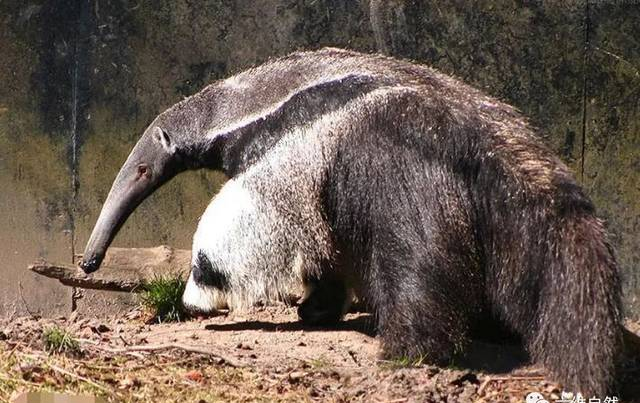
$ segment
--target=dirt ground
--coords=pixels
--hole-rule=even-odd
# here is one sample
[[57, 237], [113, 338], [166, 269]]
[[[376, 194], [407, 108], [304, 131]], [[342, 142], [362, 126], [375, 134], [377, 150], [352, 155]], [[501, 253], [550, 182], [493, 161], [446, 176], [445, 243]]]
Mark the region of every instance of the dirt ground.
[[[0, 323], [0, 402], [8, 402], [20, 392], [38, 390], [98, 395], [109, 401], [156, 402], [358, 402], [400, 403], [413, 402], [523, 402], [527, 393], [534, 391], [542, 393], [550, 403], [560, 399], [560, 386], [546, 379], [543, 369], [527, 364], [526, 357], [517, 345], [501, 345], [475, 341], [467, 358], [446, 369], [402, 361], [386, 362], [377, 360], [378, 345], [369, 315], [364, 313], [351, 313], [336, 329], [302, 327], [293, 308], [274, 306], [258, 308], [246, 313], [232, 313], [215, 317], [170, 324], [146, 324], [140, 312], [134, 311], [125, 317], [102, 320], [74, 317], [51, 320], [32, 318], [12, 318]], [[53, 327], [64, 329], [78, 341], [79, 348], [67, 354], [48, 354], [43, 347], [43, 331]], [[628, 360], [622, 375], [624, 386], [620, 401], [640, 401], [637, 361]], [[637, 334], [640, 326], [633, 325]]]

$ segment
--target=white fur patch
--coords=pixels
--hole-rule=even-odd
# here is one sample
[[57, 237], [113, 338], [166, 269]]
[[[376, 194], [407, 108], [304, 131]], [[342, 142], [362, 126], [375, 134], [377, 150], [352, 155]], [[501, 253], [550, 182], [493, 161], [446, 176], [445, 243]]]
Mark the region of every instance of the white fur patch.
[[205, 313], [209, 313], [226, 307], [226, 299], [221, 291], [212, 288], [199, 285], [193, 280], [193, 274], [190, 274], [182, 299], [183, 304], [188, 310]]
[[[243, 188], [241, 178], [229, 180], [209, 205], [201, 217], [197, 230], [194, 236], [192, 250], [192, 266], [197, 263], [199, 253], [204, 253], [210, 261], [218, 262], [222, 260], [223, 264], [216, 264], [216, 269], [233, 279], [237, 276], [238, 267], [236, 257], [243, 255], [238, 251], [234, 251], [234, 229], [241, 225], [241, 221], [251, 219], [251, 213], [255, 208], [250, 193]], [[185, 306], [201, 312], [210, 312], [228, 307], [232, 301], [232, 296], [222, 291], [206, 285], [196, 283], [191, 273], [182, 299]]]
[[193, 265], [197, 257], [197, 252], [201, 250], [209, 256], [216, 252], [220, 252], [217, 248], [228, 239], [231, 230], [238, 225], [237, 220], [241, 217], [250, 218], [246, 216], [255, 210], [254, 202], [249, 191], [243, 188], [242, 177], [234, 179], [230, 179], [215, 197], [208, 206], [200, 219], [198, 227], [194, 236], [192, 250], [193, 250], [192, 263]]
[[[206, 137], [209, 139], [213, 139], [219, 136], [223, 136], [239, 129], [259, 120], [263, 120], [277, 111], [295, 96], [320, 84], [343, 80], [353, 73], [337, 75], [332, 77], [323, 77], [312, 80], [305, 86], [295, 87], [283, 97], [262, 109], [258, 110], [254, 112], [241, 115], [238, 120], [227, 122], [221, 126], [215, 127], [207, 132]], [[238, 89], [242, 89], [248, 85], [243, 83], [242, 77], [234, 76], [223, 81], [224, 85], [229, 88]]]

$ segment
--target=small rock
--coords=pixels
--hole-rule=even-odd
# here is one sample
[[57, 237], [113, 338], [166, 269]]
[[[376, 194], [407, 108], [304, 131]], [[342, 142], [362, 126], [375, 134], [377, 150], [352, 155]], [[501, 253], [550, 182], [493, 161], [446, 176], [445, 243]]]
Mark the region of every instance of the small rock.
[[5, 332], [0, 331], [0, 341], [6, 341], [8, 338], [7, 334], [3, 333]]
[[307, 345], [307, 344], [301, 341], [301, 342], [298, 343], [297, 346], [302, 347], [308, 346]]
[[296, 371], [295, 372], [291, 372], [288, 376], [289, 380], [293, 383], [296, 383], [306, 376], [306, 372]]

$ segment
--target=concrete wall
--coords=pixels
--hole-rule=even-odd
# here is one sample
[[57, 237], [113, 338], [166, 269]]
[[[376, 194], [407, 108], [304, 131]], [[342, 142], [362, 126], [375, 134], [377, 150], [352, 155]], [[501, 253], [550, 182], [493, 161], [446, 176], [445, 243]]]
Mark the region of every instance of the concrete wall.
[[[640, 314], [640, 114], [640, 41], [635, 28], [640, 20], [640, 1], [539, 1], [463, 2], [410, 1], [264, 0], [248, 1], [142, 0], [2, 0], [0, 8], [0, 220], [0, 314], [35, 312], [51, 315], [68, 313], [72, 308], [72, 292], [50, 280], [40, 279], [24, 270], [37, 257], [70, 263], [73, 254], [81, 252], [114, 176], [143, 129], [157, 113], [214, 80], [290, 51], [331, 45], [369, 51], [375, 50], [428, 63], [520, 108], [540, 128], [543, 136], [573, 169], [599, 207], [600, 215], [608, 221], [625, 276], [626, 303], [630, 313]], [[150, 246], [164, 243], [187, 249], [199, 215], [225, 178], [212, 172], [185, 173], [154, 195], [133, 214], [114, 243], [119, 246]], [[116, 309], [128, 297], [87, 291], [76, 295], [75, 302], [80, 310], [97, 313]]]

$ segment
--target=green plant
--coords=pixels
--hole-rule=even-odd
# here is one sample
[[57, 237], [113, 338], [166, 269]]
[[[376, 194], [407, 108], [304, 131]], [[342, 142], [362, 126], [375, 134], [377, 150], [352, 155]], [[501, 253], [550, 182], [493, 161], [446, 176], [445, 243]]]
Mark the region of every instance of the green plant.
[[309, 361], [310, 366], [314, 369], [321, 369], [329, 367], [331, 363], [324, 355], [317, 358], [313, 359]]
[[67, 331], [56, 326], [44, 330], [43, 335], [44, 350], [50, 353], [76, 355], [76, 356], [81, 354], [80, 346], [77, 340]]
[[184, 280], [178, 277], [157, 277], [145, 285], [141, 295], [142, 304], [153, 316], [153, 320], [160, 322], [181, 321], [187, 316], [181, 301], [186, 284]]

